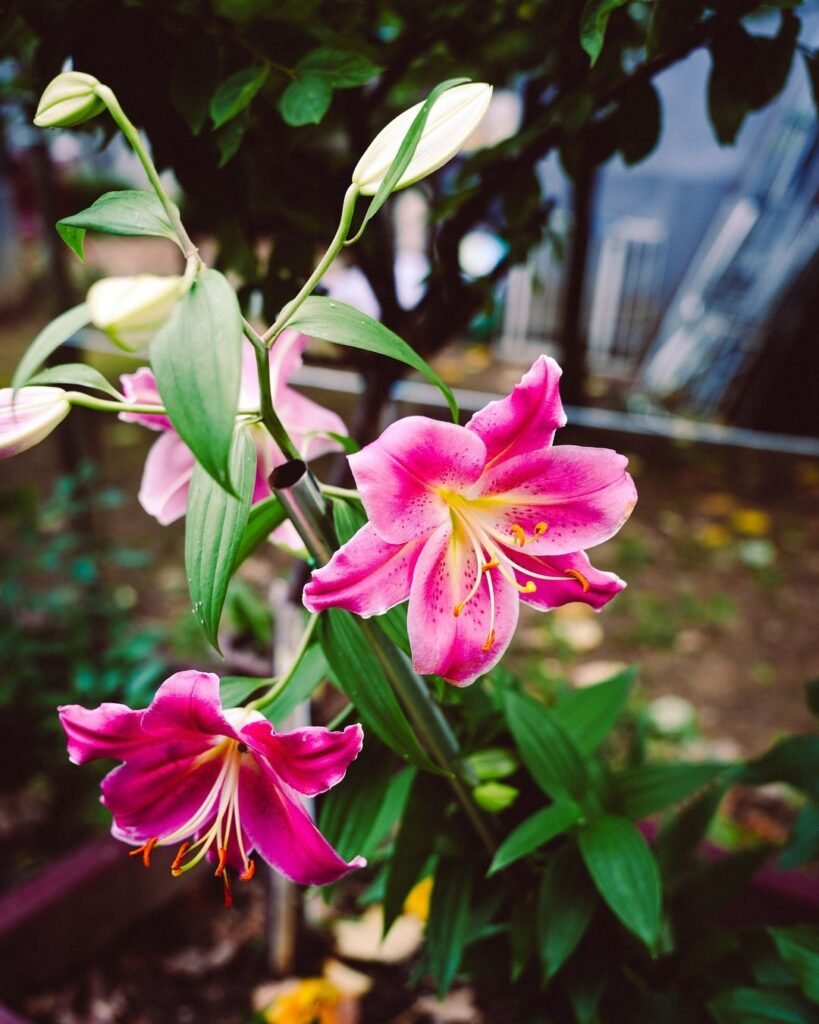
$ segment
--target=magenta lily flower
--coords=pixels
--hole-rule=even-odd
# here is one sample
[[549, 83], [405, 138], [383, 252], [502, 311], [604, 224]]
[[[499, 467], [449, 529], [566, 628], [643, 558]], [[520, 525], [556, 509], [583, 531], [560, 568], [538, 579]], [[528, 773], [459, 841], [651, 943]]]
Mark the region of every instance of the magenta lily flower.
[[315, 571], [304, 592], [304, 603], [312, 612], [336, 605], [366, 617], [378, 614], [409, 598], [408, 628], [414, 666], [420, 673], [433, 673], [464, 686], [495, 665], [507, 647], [516, 628], [521, 600], [542, 611], [577, 600], [599, 609], [626, 585], [615, 574], [594, 570], [583, 550], [609, 539], [627, 519], [636, 501], [636, 489], [625, 469], [627, 460], [612, 450], [553, 444], [555, 430], [566, 422], [557, 387], [561, 371], [552, 359], [540, 357], [509, 396], [486, 406], [464, 427], [417, 416], [399, 420], [349, 461], [369, 522], [322, 567]]
[[[287, 381], [300, 365], [303, 352], [309, 341], [308, 337], [293, 331], [283, 333], [270, 352], [270, 374], [272, 399], [275, 409], [303, 458], [314, 457], [339, 449], [339, 444], [327, 434], [347, 435], [346, 427], [338, 415], [312, 401], [289, 387]], [[195, 463], [194, 455], [178, 435], [167, 417], [149, 414], [121, 413], [119, 418], [163, 432], [148, 454], [139, 492], [139, 500], [143, 508], [164, 526], [185, 515], [189, 486]], [[252, 500], [255, 504], [272, 494], [267, 480], [271, 471], [286, 460], [263, 426], [252, 425], [257, 451], [256, 478]], [[134, 373], [120, 376], [122, 389], [128, 401], [135, 404], [162, 404], [152, 370], [142, 367]], [[259, 410], [260, 400], [255, 358], [251, 345], [244, 345], [239, 411]], [[285, 524], [272, 535], [277, 541], [298, 549], [302, 545], [291, 525]]]
[[114, 758], [124, 762], [102, 779], [102, 802], [113, 815], [112, 835], [137, 847], [132, 854], [141, 856], [148, 867], [154, 846], [179, 846], [170, 870], [177, 877], [207, 857], [216, 863], [215, 875], [223, 879], [227, 904], [230, 900], [229, 867], [244, 881], [254, 876], [253, 851], [298, 884], [327, 884], [366, 863], [360, 856], [347, 863], [322, 837], [297, 795], [313, 796], [338, 784], [362, 747], [362, 728], [355, 724], [338, 733], [314, 726], [279, 734], [259, 712], [241, 708], [222, 710], [217, 675], [190, 670], [171, 675], [159, 688], [149, 708], [135, 711], [122, 704], [105, 703], [93, 710], [74, 705], [58, 708], [72, 762], [79, 764], [98, 758]]

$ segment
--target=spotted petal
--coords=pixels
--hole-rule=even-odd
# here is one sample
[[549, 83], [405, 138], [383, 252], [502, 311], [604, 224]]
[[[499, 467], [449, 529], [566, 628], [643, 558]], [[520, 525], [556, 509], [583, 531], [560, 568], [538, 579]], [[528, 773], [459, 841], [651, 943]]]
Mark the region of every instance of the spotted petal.
[[379, 536], [390, 543], [402, 543], [430, 532], [449, 520], [448, 506], [437, 488], [461, 491], [474, 484], [482, 472], [486, 457], [485, 445], [476, 433], [454, 424], [435, 421], [426, 417], [410, 416], [390, 425], [378, 439], [348, 459], [371, 524]]
[[472, 417], [466, 427], [481, 436], [487, 448], [487, 460], [490, 465], [551, 446], [556, 430], [565, 425], [566, 419], [559, 393], [559, 382], [562, 372], [557, 363], [549, 357], [540, 356], [509, 395], [499, 400], [491, 402]]
[[355, 759], [362, 747], [363, 733], [360, 725], [352, 725], [339, 732], [317, 727], [308, 727], [277, 734], [268, 721], [258, 721], [241, 728], [242, 738], [258, 753], [265, 757], [278, 776], [292, 788], [303, 794], [312, 796], [324, 792], [342, 780], [350, 763]]
[[473, 589], [480, 566], [475, 552], [461, 532], [454, 534], [450, 525], [446, 524], [436, 531], [423, 547], [413, 576], [408, 615], [408, 630], [414, 666], [422, 674], [435, 673], [458, 685], [467, 685], [496, 664], [509, 644], [517, 624], [519, 605], [518, 590], [496, 570], [485, 573], [478, 587]]
[[365, 617], [381, 614], [409, 597], [413, 573], [425, 541], [423, 537], [404, 544], [390, 544], [380, 538], [371, 524], [367, 523], [344, 545], [336, 552], [328, 564], [314, 571], [303, 593], [304, 604], [311, 611], [320, 611], [328, 607], [341, 607]]
[[203, 749], [207, 748], [213, 737], [224, 737], [239, 740], [239, 733], [222, 710], [219, 689], [219, 677], [215, 674], [188, 670], [175, 673], [161, 684], [150, 706], [144, 713], [142, 725], [146, 733], [160, 736], [164, 733], [189, 740], [199, 736]]
[[[541, 611], [548, 611], [572, 602], [581, 602], [597, 610], [601, 608], [627, 585], [616, 574], [595, 569], [583, 551], [546, 557], [515, 553], [514, 560], [519, 570], [516, 574], [518, 581], [524, 585], [528, 582], [535, 583], [535, 592], [522, 594], [521, 599]], [[541, 579], [545, 576], [557, 579]]]

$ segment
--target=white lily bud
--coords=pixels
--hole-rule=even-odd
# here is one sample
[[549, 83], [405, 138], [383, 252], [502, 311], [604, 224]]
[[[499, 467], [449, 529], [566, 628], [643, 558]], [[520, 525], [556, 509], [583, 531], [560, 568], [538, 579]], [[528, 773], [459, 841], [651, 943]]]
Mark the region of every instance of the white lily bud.
[[81, 72], [72, 71], [62, 73], [50, 82], [42, 94], [33, 123], [42, 128], [74, 126], [92, 118], [104, 109], [104, 103], [96, 94], [95, 89], [101, 84], [94, 76]]
[[49, 386], [32, 386], [20, 388], [16, 393], [12, 388], [0, 389], [0, 458], [13, 456], [35, 445], [51, 432], [69, 412], [70, 404], [63, 389]]
[[[486, 83], [466, 83], [444, 91], [435, 101], [429, 113], [420, 139], [410, 162], [393, 190], [409, 186], [439, 168], [455, 155], [482, 119], [489, 105], [493, 89]], [[363, 195], [375, 195], [413, 121], [423, 104], [419, 103], [399, 115], [380, 132], [368, 147], [353, 171], [352, 180]]]
[[87, 300], [93, 325], [103, 331], [119, 346], [129, 351], [141, 349], [165, 322], [170, 315], [176, 302], [184, 290], [184, 279], [179, 276], [159, 276], [143, 274], [130, 277], [118, 277], [106, 278], [92, 285], [87, 295]]

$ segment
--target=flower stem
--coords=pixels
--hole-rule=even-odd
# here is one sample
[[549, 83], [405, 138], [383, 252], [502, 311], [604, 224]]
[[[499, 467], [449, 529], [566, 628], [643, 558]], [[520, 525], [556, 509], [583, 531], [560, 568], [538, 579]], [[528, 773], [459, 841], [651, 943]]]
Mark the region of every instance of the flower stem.
[[199, 251], [190, 238], [183, 224], [177, 207], [170, 199], [162, 184], [158, 173], [135, 126], [126, 116], [114, 93], [108, 86], [98, 85], [95, 90], [98, 97], [104, 102], [112, 117], [122, 132], [140, 161], [156, 194], [162, 205], [176, 234], [183, 253], [187, 260]]
[[344, 197], [339, 224], [335, 235], [324, 255], [297, 295], [285, 305], [274, 324], [261, 336], [264, 343], [268, 346], [272, 344], [304, 301], [312, 292], [343, 247], [349, 231], [357, 198], [359, 194], [358, 186], [354, 184], [347, 189]]
[[260, 697], [246, 705], [247, 710], [262, 710], [276, 699], [289, 683], [295, 674], [313, 638], [318, 620], [318, 614], [313, 614], [309, 618], [300, 642], [299, 647], [287, 672], [276, 680], [270, 688]]
[[[414, 671], [405, 657], [384, 634], [376, 622], [355, 616], [354, 620], [373, 651], [394, 691], [404, 707], [420, 740], [432, 758], [447, 775], [456, 795], [490, 855], [495, 851], [496, 844], [486, 823], [471, 797], [469, 787], [475, 783], [462, 759], [458, 742], [439, 706], [431, 698], [426, 684]], [[270, 481], [315, 563], [326, 564], [337, 544], [321, 490], [303, 462], [287, 463], [273, 470]]]
[[270, 384], [270, 374], [268, 350], [253, 327], [243, 318], [242, 322], [244, 334], [252, 344], [256, 358], [258, 380], [260, 392], [260, 411], [262, 421], [284, 456], [288, 459], [300, 459], [300, 453], [274, 409]]

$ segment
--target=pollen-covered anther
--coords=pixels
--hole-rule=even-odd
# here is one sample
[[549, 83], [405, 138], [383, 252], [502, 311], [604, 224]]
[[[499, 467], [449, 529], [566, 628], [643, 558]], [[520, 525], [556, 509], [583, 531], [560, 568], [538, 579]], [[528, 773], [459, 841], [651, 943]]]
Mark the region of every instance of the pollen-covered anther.
[[495, 640], [495, 631], [491, 630], [482, 646], [482, 650], [487, 653], [494, 646]]
[[254, 877], [255, 871], [255, 861], [249, 858], [245, 871], [239, 875], [241, 881], [250, 881]]
[[565, 569], [564, 574], [576, 580], [581, 586], [584, 593], [588, 592], [591, 588], [591, 585], [586, 577], [576, 569]]
[[537, 586], [533, 581], [529, 580], [523, 585], [518, 585], [521, 593], [529, 594], [536, 592]]
[[535, 536], [542, 536], [548, 529], [548, 525], [545, 521], [541, 521], [536, 524], [534, 528], [533, 532]]
[[184, 870], [182, 863], [190, 845], [190, 841], [184, 841], [181, 844], [171, 865], [171, 872], [174, 877], [180, 877]]
[[494, 568], [498, 568], [500, 564], [498, 560], [494, 558], [484, 563], [481, 567], [481, 571], [486, 572]]
[[227, 877], [225, 870], [227, 862], [228, 850], [223, 847], [218, 847], [218, 861], [217, 866], [214, 872], [214, 877]]
[[510, 527], [510, 532], [514, 539], [516, 544], [522, 548], [526, 545], [527, 540], [525, 532], [522, 526], [516, 523]]
[[150, 860], [152, 851], [157, 842], [159, 837], [155, 836], [146, 841], [143, 845], [133, 850], [129, 851], [129, 856], [142, 856], [143, 863], [146, 868], [150, 868]]
[[460, 601], [454, 606], [453, 611], [453, 615], [456, 617], [460, 616], [466, 603], [465, 601]]

